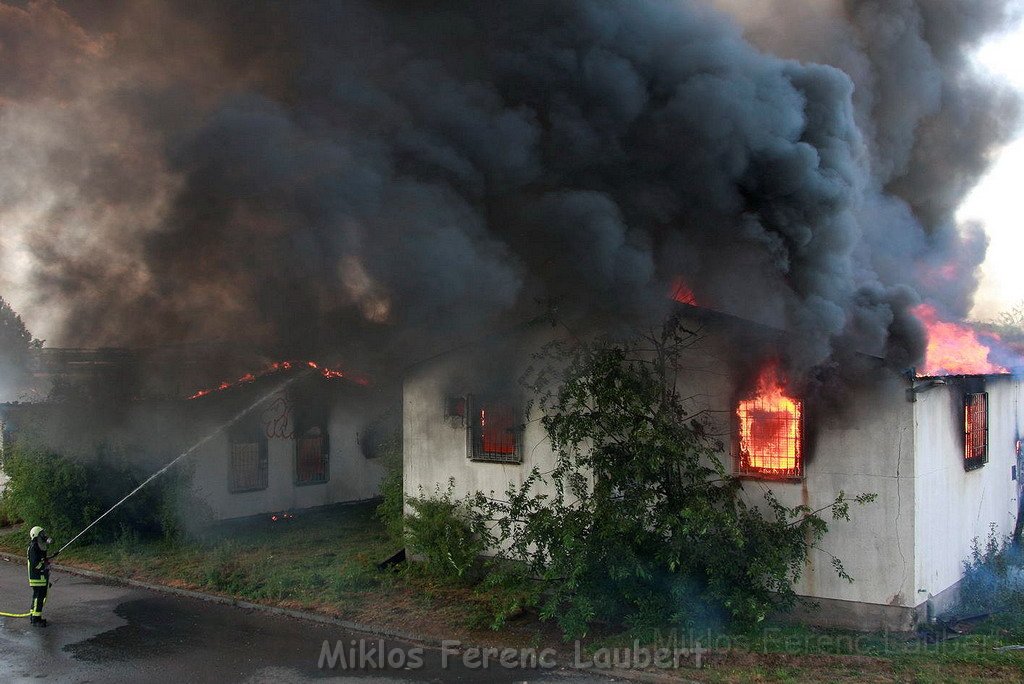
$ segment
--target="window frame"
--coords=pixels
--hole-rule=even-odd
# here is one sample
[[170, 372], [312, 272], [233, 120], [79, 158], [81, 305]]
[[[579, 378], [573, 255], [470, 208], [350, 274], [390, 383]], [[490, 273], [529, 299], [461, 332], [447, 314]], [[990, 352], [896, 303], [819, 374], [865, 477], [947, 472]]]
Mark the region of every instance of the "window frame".
[[752, 401], [757, 397], [748, 397], [734, 401], [732, 416], [734, 427], [735, 448], [734, 455], [734, 474], [742, 479], [783, 482], [800, 482], [806, 478], [805, 458], [807, 433], [806, 428], [806, 404], [803, 400], [789, 397], [798, 407], [799, 414], [796, 419], [798, 433], [796, 461], [796, 468], [774, 471], [749, 465], [749, 454], [744, 452], [742, 444], [742, 419], [739, 414], [740, 404], [745, 401]]
[[[330, 443], [328, 431], [319, 425], [312, 425], [303, 434], [295, 436], [294, 445], [293, 470], [293, 482], [295, 486], [310, 486], [326, 484], [331, 480], [330, 463]], [[322, 479], [303, 479], [300, 474], [300, 457], [301, 441], [320, 437], [321, 447], [320, 457], [322, 468], [320, 469], [323, 474]], [[309, 435], [315, 429], [319, 430], [319, 435]]]
[[[267, 439], [258, 436], [255, 441], [246, 441], [236, 438], [228, 440], [228, 461], [227, 484], [229, 493], [236, 494], [263, 491], [269, 487], [269, 463]], [[237, 474], [236, 457], [236, 447], [246, 447], [255, 445], [257, 451], [256, 458], [256, 473], [255, 484], [250, 486], [242, 486]]]
[[[967, 392], [964, 396], [964, 425], [963, 434], [964, 448], [962, 456], [963, 465], [965, 472], [978, 470], [988, 463], [990, 446], [989, 438], [990, 434], [990, 406], [988, 392]], [[981, 454], [973, 453], [979, 445], [972, 435], [975, 429], [972, 417], [972, 399], [981, 397], [984, 423], [982, 427]]]
[[[524, 431], [520, 404], [516, 399], [506, 396], [482, 396], [467, 394], [465, 398], [467, 453], [468, 461], [479, 463], [494, 463], [506, 465], [521, 465], [523, 461], [523, 447], [522, 443]], [[515, 421], [511, 429], [513, 442], [513, 452], [509, 454], [483, 451], [483, 427], [477, 417], [481, 410], [487, 410], [488, 405], [506, 407]]]

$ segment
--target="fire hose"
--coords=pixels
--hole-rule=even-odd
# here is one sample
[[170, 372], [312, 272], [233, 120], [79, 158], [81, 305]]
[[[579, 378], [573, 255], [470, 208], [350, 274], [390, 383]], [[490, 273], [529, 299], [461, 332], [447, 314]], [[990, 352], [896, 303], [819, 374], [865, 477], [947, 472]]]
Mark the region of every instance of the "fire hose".
[[[146, 479], [134, 489], [98, 517], [62, 546], [58, 550], [50, 559], [55, 558], [62, 552], [113, 511], [152, 481], [167, 471], [178, 462], [193, 453], [212, 439], [221, 432], [236, 423], [270, 397], [278, 393], [300, 376], [296, 376], [286, 381], [258, 399], [252, 404], [238, 413], [230, 419], [180, 454]], [[16, 618], [28, 617], [30, 613], [16, 613], [0, 612], [0, 616]]]
[[[32, 614], [30, 612], [20, 613], [12, 613], [0, 611], [0, 616], [4, 617], [19, 618], [23, 618], [28, 617]], [[53, 582], [49, 581], [49, 586], [52, 586]], [[9, 558], [4, 558], [4, 560], [9, 562]], [[53, 558], [54, 557], [59, 554], [54, 554]], [[47, 563], [48, 568], [49, 563]]]

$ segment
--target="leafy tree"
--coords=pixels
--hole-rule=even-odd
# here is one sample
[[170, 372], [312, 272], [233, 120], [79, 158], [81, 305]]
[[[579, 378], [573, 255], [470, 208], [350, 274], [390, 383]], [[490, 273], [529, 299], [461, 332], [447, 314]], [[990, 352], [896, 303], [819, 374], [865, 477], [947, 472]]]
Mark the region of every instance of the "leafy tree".
[[41, 347], [42, 341], [33, 339], [20, 317], [4, 299], [0, 296], [0, 390], [11, 390], [19, 388], [27, 377], [29, 367], [30, 349]]
[[[784, 506], [765, 487], [760, 505], [751, 505], [743, 495], [743, 484], [722, 464], [722, 447], [703, 416], [688, 414], [675, 381], [683, 371], [681, 354], [694, 338], [674, 319], [661, 330], [628, 341], [554, 342], [539, 353], [539, 364], [528, 375], [528, 383], [536, 391], [543, 424], [558, 458], [549, 474], [534, 469], [522, 486], [510, 486], [503, 500], [477, 494], [474, 505], [494, 524], [493, 534], [509, 564], [540, 583], [544, 590], [535, 594], [543, 617], [557, 620], [567, 638], [583, 635], [597, 622], [624, 625], [636, 634], [670, 625], [707, 625], [731, 620], [747, 626], [759, 622], [774, 608], [792, 606], [796, 597], [791, 585], [802, 571], [808, 553], [828, 531], [824, 515], [848, 520], [849, 502], [844, 493], [823, 509]], [[850, 581], [839, 560], [834, 558], [835, 571]], [[863, 494], [854, 500], [863, 504], [875, 497]]]

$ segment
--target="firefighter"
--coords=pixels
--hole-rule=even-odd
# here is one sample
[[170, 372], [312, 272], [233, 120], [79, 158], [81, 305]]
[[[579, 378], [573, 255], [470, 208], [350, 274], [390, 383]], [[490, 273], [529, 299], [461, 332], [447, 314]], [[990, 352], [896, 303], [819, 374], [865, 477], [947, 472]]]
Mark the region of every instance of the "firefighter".
[[29, 584], [32, 589], [32, 603], [30, 611], [30, 622], [35, 625], [43, 627], [47, 626], [47, 621], [41, 617], [46, 598], [49, 583], [50, 565], [51, 556], [47, 556], [47, 550], [52, 540], [46, 534], [42, 527], [36, 526], [30, 530], [30, 543], [27, 550], [27, 557]]

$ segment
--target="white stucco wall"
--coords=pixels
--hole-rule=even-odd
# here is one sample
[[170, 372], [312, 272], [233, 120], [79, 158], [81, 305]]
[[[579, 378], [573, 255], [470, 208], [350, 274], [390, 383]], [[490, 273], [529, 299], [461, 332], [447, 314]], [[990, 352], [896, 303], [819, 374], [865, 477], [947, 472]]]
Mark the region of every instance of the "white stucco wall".
[[[782, 502], [790, 506], [804, 504], [815, 510], [828, 506], [841, 491], [850, 499], [862, 493], [876, 493], [876, 501], [862, 506], [850, 503], [850, 521], [833, 521], [828, 510], [822, 513], [830, 528], [819, 549], [811, 552], [805, 573], [795, 587], [797, 593], [811, 597], [883, 605], [910, 607], [914, 605], [914, 432], [912, 428], [912, 406], [906, 399], [906, 380], [880, 369], [878, 383], [850, 395], [841, 413], [817, 415], [806, 440], [805, 478], [799, 483], [767, 483]], [[855, 580], [851, 583], [841, 578], [830, 564], [833, 554], [842, 561], [845, 571]]]
[[455, 354], [415, 370], [407, 376], [404, 384], [403, 417], [404, 491], [406, 498], [430, 496], [438, 489], [447, 490], [449, 478], [454, 478], [454, 496], [459, 497], [479, 491], [503, 494], [510, 485], [520, 486], [535, 465], [549, 470], [554, 457], [542, 428], [535, 420], [528, 421], [523, 433], [522, 464], [511, 464], [470, 461], [468, 457], [467, 429], [464, 422], [444, 418], [444, 400], [446, 396], [480, 392], [480, 386], [474, 385], [472, 376], [465, 376], [466, 361]]
[[[851, 505], [851, 522], [829, 521], [831, 531], [812, 557], [796, 591], [807, 596], [883, 605], [914, 606], [914, 438], [912, 405], [906, 399], [907, 381], [893, 374], [881, 376], [881, 382], [851, 398], [844, 413], [819, 419], [813, 444], [806, 442], [805, 480], [793, 483], [745, 480], [744, 489], [751, 503], [762, 502], [764, 489], [769, 487], [787, 506], [806, 504], [814, 510], [830, 504], [841, 490], [851, 497], [863, 492], [876, 492], [879, 500], [863, 507]], [[406, 497], [419, 496], [447, 486], [448, 478], [454, 478], [456, 495], [494, 491], [502, 494], [510, 483], [520, 485], [535, 464], [549, 470], [553, 457], [539, 424], [531, 420], [526, 429], [523, 465], [475, 463], [467, 459], [466, 430], [462, 423], [454, 425], [444, 419], [444, 396], [472, 392], [474, 360], [482, 358], [493, 364], [524, 364], [528, 361], [491, 353], [484, 347], [450, 353], [415, 368], [406, 378], [403, 403]], [[723, 339], [706, 330], [703, 339], [686, 350], [685, 364], [678, 386], [692, 412], [707, 411], [726, 444], [725, 462], [731, 465], [735, 447], [731, 428], [735, 379], [730, 376]], [[850, 583], [838, 576], [832, 566], [830, 553], [839, 557], [856, 582]], [[527, 359], [540, 340], [522, 341], [519, 354]]]
[[338, 400], [331, 408], [328, 421], [330, 464], [330, 477], [326, 483], [295, 485], [295, 438], [276, 436], [268, 439], [268, 485], [266, 489], [248, 492], [230, 492], [228, 474], [230, 458], [229, 437], [222, 433], [202, 448], [191, 460], [193, 490], [210, 508], [215, 519], [225, 519], [274, 512], [294, 510], [336, 503], [364, 500], [377, 496], [384, 469], [378, 459], [366, 459], [357, 440], [358, 434], [373, 415], [371, 407], [358, 402]]
[[915, 580], [920, 602], [951, 587], [962, 577], [962, 562], [969, 557], [973, 538], [984, 543], [992, 523], [996, 524], [998, 534], [1003, 537], [1013, 532], [1018, 509], [1018, 483], [1011, 479], [1012, 467], [1016, 464], [1015, 441], [1024, 422], [1020, 402], [1022, 388], [1019, 378], [990, 376], [984, 380], [984, 389], [989, 395], [989, 462], [977, 470], [965, 471], [963, 465], [963, 443], [964, 421], [962, 405], [965, 388], [956, 377], [948, 379], [946, 384], [920, 393], [914, 406], [914, 425], [918, 446], [915, 472], [917, 480], [915, 501], [917, 512]]

